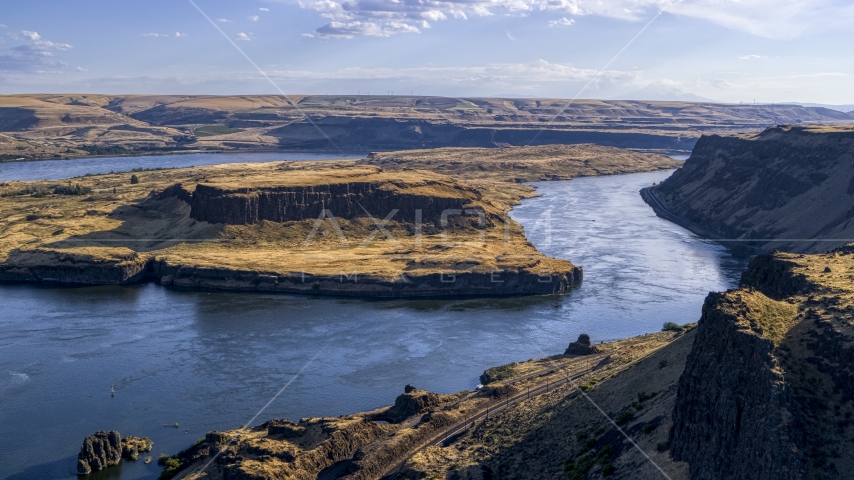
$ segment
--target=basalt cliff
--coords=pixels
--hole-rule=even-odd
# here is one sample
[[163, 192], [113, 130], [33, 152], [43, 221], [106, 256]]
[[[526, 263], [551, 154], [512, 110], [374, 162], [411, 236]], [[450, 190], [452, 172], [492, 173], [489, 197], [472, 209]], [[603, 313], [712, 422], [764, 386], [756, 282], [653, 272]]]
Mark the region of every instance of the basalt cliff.
[[450, 217], [462, 215], [467, 208], [470, 214], [486, 217], [483, 209], [471, 203], [482, 198], [474, 188], [459, 184], [451, 184], [432, 178], [414, 184], [403, 180], [343, 179], [339, 177], [317, 185], [219, 185], [197, 184], [192, 191], [179, 184], [171, 186], [158, 195], [157, 199], [177, 198], [191, 205], [190, 217], [198, 221], [234, 225], [250, 225], [267, 221], [279, 223], [329, 217], [349, 219], [377, 215], [400, 221], [440, 223], [443, 217], [447, 224]]
[[847, 478], [853, 467], [852, 458], [854, 423], [854, 375], [851, 370], [854, 353], [854, 324], [850, 321], [854, 305], [854, 288], [850, 279], [854, 270], [854, 255], [849, 247], [821, 255], [800, 255], [785, 253], [757, 256], [743, 276], [740, 289], [708, 296], [693, 347], [680, 380], [670, 435], [672, 457], [690, 463], [691, 478], [798, 479]]
[[703, 236], [724, 241], [728, 245], [740, 245], [765, 251], [778, 250], [809, 253], [820, 253], [854, 241], [854, 132], [851, 127], [819, 127], [781, 126], [769, 128], [758, 134], [731, 136], [710, 135], [701, 137], [684, 166], [659, 185], [644, 189], [641, 194], [660, 216], [680, 224]]

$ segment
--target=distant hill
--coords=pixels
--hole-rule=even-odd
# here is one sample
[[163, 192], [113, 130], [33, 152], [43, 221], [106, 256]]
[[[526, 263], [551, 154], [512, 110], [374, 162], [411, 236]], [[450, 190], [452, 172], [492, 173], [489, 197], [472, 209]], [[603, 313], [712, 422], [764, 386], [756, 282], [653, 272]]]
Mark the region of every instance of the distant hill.
[[829, 104], [812, 103], [790, 102], [783, 102], [781, 103], [792, 105], [797, 105], [805, 107], [821, 108], [825, 108], [838, 111], [845, 112], [850, 112], [854, 111], [854, 104], [843, 104], [839, 105]]
[[637, 100], [660, 101], [671, 101], [702, 102], [719, 103], [717, 101], [690, 93], [685, 92], [674, 86], [657, 83], [654, 83], [640, 89], [621, 95], [612, 98], [612, 100]]
[[697, 97], [669, 90], [669, 97], [682, 100], [617, 100], [409, 96], [329, 95], [291, 95], [289, 100], [281, 96], [125, 95], [0, 95], [0, 160], [55, 158], [191, 150], [300, 150], [357, 152], [448, 147], [488, 147], [590, 143], [606, 146], [674, 152], [690, 150], [702, 134], [727, 134], [755, 131], [774, 125], [854, 122], [854, 116], [834, 110], [787, 105], [738, 105], [695, 101]]

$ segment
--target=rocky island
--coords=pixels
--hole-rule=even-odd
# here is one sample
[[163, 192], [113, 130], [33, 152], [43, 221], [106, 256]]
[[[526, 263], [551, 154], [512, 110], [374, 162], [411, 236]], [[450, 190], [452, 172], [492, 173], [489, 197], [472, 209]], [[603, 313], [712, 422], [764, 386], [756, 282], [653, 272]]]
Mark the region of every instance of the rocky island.
[[[542, 256], [525, 238], [522, 227], [507, 216], [510, 207], [534, 190], [521, 179], [482, 175], [491, 152], [468, 152], [458, 175], [410, 168], [404, 163], [390, 168], [375, 156], [364, 161], [286, 162], [223, 165], [195, 168], [89, 176], [63, 183], [15, 182], [4, 185], [0, 209], [0, 280], [10, 282], [50, 282], [76, 284], [123, 284], [151, 279], [174, 287], [391, 297], [538, 294], [563, 293], [582, 280], [581, 269], [569, 262]], [[592, 146], [554, 146], [538, 160], [517, 159], [521, 169], [566, 178], [576, 175], [652, 170], [680, 165], [667, 157]], [[439, 150], [434, 159], [447, 155]]]

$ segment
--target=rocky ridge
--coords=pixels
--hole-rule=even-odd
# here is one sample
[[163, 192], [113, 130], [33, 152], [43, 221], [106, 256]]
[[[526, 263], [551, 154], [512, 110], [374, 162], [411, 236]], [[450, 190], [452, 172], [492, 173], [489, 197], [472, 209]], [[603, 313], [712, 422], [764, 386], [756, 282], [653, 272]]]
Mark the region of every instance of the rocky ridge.
[[854, 311], [854, 289], [851, 282], [854, 260], [851, 249], [846, 247], [823, 255], [800, 255], [784, 253], [758, 256], [743, 275], [740, 289], [708, 296], [693, 348], [680, 381], [670, 437], [672, 457], [690, 463], [692, 478], [703, 479], [721, 478], [759, 479], [770, 478], [789, 479], [844, 478], [853, 466], [848, 453], [854, 450], [851, 434], [854, 430], [854, 392], [850, 367], [854, 354], [854, 329], [849, 312]]
[[331, 151], [366, 151], [445, 147], [501, 147], [511, 145], [526, 145], [594, 143], [627, 148], [689, 150], [700, 134], [750, 131], [778, 123], [851, 122], [851, 115], [833, 110], [792, 105], [758, 106], [681, 102], [538, 99], [466, 98], [409, 96], [329, 96], [293, 95], [290, 102], [280, 96], [242, 96], [166, 95], [30, 94], [0, 96], [0, 160], [78, 157], [88, 155], [138, 154], [169, 151], [305, 149]]
[[710, 135], [701, 137], [684, 166], [659, 185], [644, 189], [642, 195], [659, 215], [707, 237], [722, 240], [728, 245], [737, 245], [767, 251], [776, 249], [804, 253], [821, 253], [854, 241], [854, 127], [779, 126], [769, 128], [760, 133], [731, 136]]

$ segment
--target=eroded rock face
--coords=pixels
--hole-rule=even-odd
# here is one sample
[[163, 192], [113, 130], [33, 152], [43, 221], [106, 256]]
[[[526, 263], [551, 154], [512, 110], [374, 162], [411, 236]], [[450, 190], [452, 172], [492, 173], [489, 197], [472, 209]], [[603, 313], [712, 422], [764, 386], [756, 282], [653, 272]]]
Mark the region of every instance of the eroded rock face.
[[591, 341], [588, 334], [580, 334], [577, 341], [570, 343], [563, 355], [587, 355], [598, 352], [595, 346], [591, 346]]
[[121, 435], [116, 431], [101, 431], [93, 435], [86, 437], [78, 455], [78, 463], [77, 470], [79, 475], [86, 475], [94, 471], [99, 471], [109, 466], [117, 465], [121, 462], [122, 454]]
[[[348, 219], [369, 214], [380, 219], [397, 210], [392, 220], [414, 223], [418, 221], [429, 222], [440, 222], [444, 211], [458, 211], [456, 215], [463, 215], [470, 200], [481, 197], [474, 189], [455, 184], [456, 196], [436, 196], [398, 189], [394, 186], [380, 182], [350, 182], [305, 186], [293, 186], [230, 188], [212, 185], [198, 184], [192, 194], [180, 185], [167, 188], [157, 198], [176, 197], [192, 205], [191, 217], [196, 220], [214, 223], [241, 225], [257, 224], [263, 221], [282, 222], [320, 218], [324, 211], [336, 218]], [[426, 181], [417, 187], [427, 190], [439, 182]], [[477, 217], [477, 212], [468, 212], [470, 216]]]
[[774, 352], [774, 342], [743, 326], [739, 315], [748, 310], [737, 293], [711, 293], [706, 300], [693, 347], [680, 380], [673, 417], [674, 424], [670, 436], [672, 458], [690, 463], [692, 479], [798, 479], [804, 461], [795, 444], [796, 429], [792, 419], [795, 406]]
[[0, 281], [21, 282], [50, 282], [74, 284], [114, 285], [129, 283], [141, 279], [148, 260], [134, 251], [122, 249], [108, 253], [98, 258], [84, 254], [44, 249], [33, 249], [31, 250], [14, 252], [0, 267]]
[[434, 393], [424, 390], [417, 389], [410, 385], [406, 385], [405, 393], [397, 397], [394, 405], [383, 415], [395, 422], [399, 422], [419, 413], [423, 413], [430, 408], [437, 406], [440, 402], [439, 396]]
[[843, 245], [852, 237], [854, 226], [850, 220], [854, 211], [851, 207], [854, 194], [854, 132], [851, 128], [779, 126], [768, 128], [760, 134], [732, 136], [705, 135], [700, 138], [684, 166], [659, 185], [644, 189], [644, 197], [660, 216], [683, 225], [701, 235], [716, 238], [755, 240], [750, 242], [741, 241], [736, 245], [745, 245], [765, 251], [777, 249], [794, 252], [818, 253]]
[[84, 441], [78, 456], [77, 470], [79, 475], [87, 475], [94, 471], [99, 471], [107, 467], [119, 464], [123, 458], [131, 460], [137, 460], [140, 453], [151, 452], [154, 443], [149, 439], [132, 436], [122, 438], [118, 431], [102, 431], [88, 437]]

